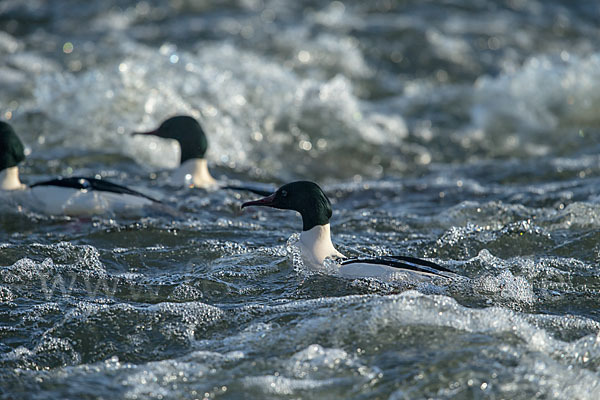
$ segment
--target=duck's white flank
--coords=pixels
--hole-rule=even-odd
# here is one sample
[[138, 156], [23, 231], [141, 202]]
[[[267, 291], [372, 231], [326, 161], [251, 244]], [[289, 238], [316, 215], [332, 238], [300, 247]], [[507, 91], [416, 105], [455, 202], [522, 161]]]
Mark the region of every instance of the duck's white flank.
[[[302, 256], [304, 262], [307, 267], [317, 270], [323, 270], [325, 267], [325, 258], [343, 259], [347, 257], [335, 249], [331, 240], [330, 228], [330, 224], [325, 225], [318, 225], [307, 231], [303, 231], [300, 235], [300, 239], [298, 243]], [[428, 275], [434, 276], [434, 274], [424, 274], [412, 273], [408, 271], [403, 271], [387, 265], [366, 263], [352, 263], [345, 265], [340, 265], [336, 273], [340, 276], [353, 279], [370, 277], [385, 280], [401, 280], [405, 279], [409, 276], [415, 279], [423, 278]]]
[[330, 228], [330, 224], [329, 223], [325, 225], [317, 225], [309, 230], [301, 232], [298, 244], [301, 251], [304, 262], [308, 267], [316, 269], [322, 269], [324, 262], [327, 257], [340, 258], [345, 258], [345, 256], [335, 249], [331, 241]]
[[382, 280], [389, 281], [404, 280], [408, 279], [415, 280], [420, 280], [435, 276], [435, 274], [419, 273], [407, 271], [381, 264], [361, 263], [352, 263], [345, 265], [341, 265], [337, 272], [339, 276], [352, 279], [363, 278], [376, 278]]
[[179, 166], [177, 170], [172, 175], [172, 180], [174, 184], [179, 185], [191, 186], [201, 188], [207, 188], [216, 185], [216, 181], [209, 172], [206, 159], [195, 158], [187, 160]]
[[58, 215], [66, 215], [79, 217], [96, 215], [129, 214], [134, 215], [141, 212], [142, 207], [152, 205], [152, 201], [141, 197], [124, 194], [92, 190], [85, 190], [47, 185], [33, 187], [30, 190], [33, 202], [32, 206], [35, 210], [45, 214]]
[[22, 184], [19, 178], [19, 174], [18, 167], [14, 166], [0, 171], [0, 190], [21, 190], [27, 187], [23, 184]]

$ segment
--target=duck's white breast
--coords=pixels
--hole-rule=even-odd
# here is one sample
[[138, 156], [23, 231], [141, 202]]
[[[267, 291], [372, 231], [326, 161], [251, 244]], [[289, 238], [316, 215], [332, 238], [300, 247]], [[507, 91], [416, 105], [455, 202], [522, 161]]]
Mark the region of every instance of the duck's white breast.
[[331, 241], [330, 234], [330, 224], [318, 225], [300, 234], [300, 239], [298, 243], [304, 263], [310, 268], [320, 270], [324, 268], [324, 262], [327, 257], [338, 258], [344, 258], [344, 256], [336, 250]]
[[190, 159], [181, 164], [171, 175], [171, 184], [174, 186], [181, 186], [203, 188], [209, 188], [216, 185], [215, 179], [211, 176], [205, 159]]

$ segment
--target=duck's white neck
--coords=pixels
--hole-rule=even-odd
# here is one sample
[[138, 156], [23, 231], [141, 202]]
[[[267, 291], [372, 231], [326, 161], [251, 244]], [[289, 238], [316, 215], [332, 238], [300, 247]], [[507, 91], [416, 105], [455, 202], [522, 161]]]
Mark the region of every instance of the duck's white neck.
[[21, 183], [19, 177], [18, 167], [14, 166], [0, 171], [0, 190], [19, 190], [24, 189], [27, 187]]
[[179, 168], [173, 173], [172, 177], [173, 183], [202, 188], [206, 188], [215, 185], [216, 182], [209, 172], [206, 159], [190, 159], [181, 164]]
[[318, 268], [323, 266], [324, 260], [328, 257], [338, 257], [345, 258], [345, 256], [336, 250], [331, 241], [330, 228], [330, 224], [329, 223], [325, 225], [318, 225], [300, 234], [299, 246], [301, 250], [303, 259], [308, 266], [314, 268]]

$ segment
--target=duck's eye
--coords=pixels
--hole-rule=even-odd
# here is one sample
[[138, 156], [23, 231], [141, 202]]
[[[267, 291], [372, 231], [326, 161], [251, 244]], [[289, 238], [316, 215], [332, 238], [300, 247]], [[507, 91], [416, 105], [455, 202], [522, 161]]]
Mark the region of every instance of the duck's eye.
[[287, 193], [288, 194], [286, 190], [282, 190], [281, 193], [282, 197], [287, 197]]

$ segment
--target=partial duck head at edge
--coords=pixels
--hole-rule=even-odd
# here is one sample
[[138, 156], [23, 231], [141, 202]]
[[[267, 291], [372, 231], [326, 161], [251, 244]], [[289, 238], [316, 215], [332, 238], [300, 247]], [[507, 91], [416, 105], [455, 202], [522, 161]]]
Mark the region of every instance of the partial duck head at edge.
[[19, 176], [18, 164], [25, 159], [24, 146], [10, 124], [0, 121], [0, 190], [18, 190], [26, 188], [21, 182]]
[[181, 152], [180, 164], [191, 159], [203, 159], [208, 148], [208, 144], [206, 136], [199, 122], [194, 117], [181, 115], [172, 117], [164, 121], [156, 130], [145, 132], [134, 132], [133, 135], [153, 135], [163, 138], [174, 139], [179, 143]]
[[16, 166], [25, 159], [24, 147], [21, 141], [10, 124], [0, 121], [0, 171]]
[[242, 208], [253, 206], [265, 206], [280, 209], [297, 211], [301, 214], [303, 222], [303, 231], [307, 231], [318, 225], [327, 225], [332, 215], [331, 203], [320, 187], [316, 183], [308, 181], [297, 181], [282, 186], [273, 194], [262, 199], [247, 202], [242, 204]]

